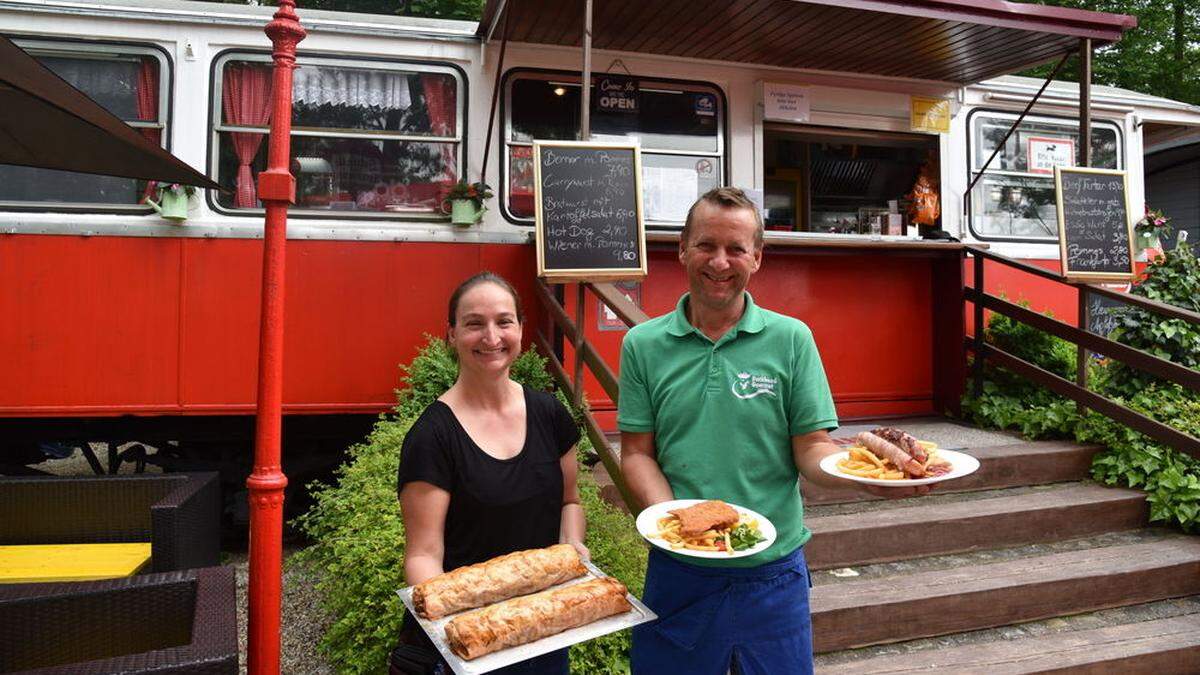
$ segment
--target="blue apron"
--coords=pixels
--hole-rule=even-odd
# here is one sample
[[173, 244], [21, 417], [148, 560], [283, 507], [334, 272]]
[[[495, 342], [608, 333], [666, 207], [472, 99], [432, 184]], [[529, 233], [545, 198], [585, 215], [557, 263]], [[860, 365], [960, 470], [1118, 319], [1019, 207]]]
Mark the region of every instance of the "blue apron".
[[730, 671], [744, 675], [809, 675], [813, 674], [811, 621], [809, 603], [809, 577], [802, 547], [782, 559], [754, 568], [717, 568], [689, 565], [655, 548], [650, 551], [643, 602], [660, 616], [656, 621], [633, 628], [632, 675], [652, 675], [680, 673], [691, 675], [723, 675]]

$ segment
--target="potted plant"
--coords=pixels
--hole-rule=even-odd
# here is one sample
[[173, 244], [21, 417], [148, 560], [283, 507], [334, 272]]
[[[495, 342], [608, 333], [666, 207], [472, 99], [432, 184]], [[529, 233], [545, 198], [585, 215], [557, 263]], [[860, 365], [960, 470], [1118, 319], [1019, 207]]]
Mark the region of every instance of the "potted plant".
[[486, 211], [483, 202], [493, 196], [491, 188], [483, 182], [468, 183], [461, 181], [450, 186], [442, 202], [441, 209], [451, 216], [451, 222], [456, 225], [467, 226], [479, 223]]
[[1137, 237], [1137, 250], [1145, 252], [1147, 260], [1152, 260], [1162, 254], [1162, 240], [1170, 231], [1169, 223], [1171, 219], [1163, 214], [1161, 210], [1154, 210], [1147, 208], [1144, 216], [1134, 226]]
[[147, 197], [144, 201], [165, 219], [181, 222], [187, 219], [189, 198], [195, 193], [195, 187], [176, 183], [168, 184], [163, 183], [158, 185], [156, 189], [159, 199], [158, 203]]

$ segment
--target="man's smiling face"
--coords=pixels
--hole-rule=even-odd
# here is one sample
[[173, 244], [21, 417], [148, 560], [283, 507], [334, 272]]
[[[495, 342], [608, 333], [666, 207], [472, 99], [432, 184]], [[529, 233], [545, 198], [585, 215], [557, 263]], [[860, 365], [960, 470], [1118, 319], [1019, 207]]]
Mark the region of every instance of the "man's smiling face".
[[687, 271], [691, 300], [709, 309], [719, 310], [727, 308], [740, 298], [748, 283], [750, 276], [759, 268], [761, 261], [761, 249], [755, 246], [756, 221], [754, 212], [747, 208], [727, 207], [702, 201], [694, 210], [688, 241], [681, 241], [679, 257]]

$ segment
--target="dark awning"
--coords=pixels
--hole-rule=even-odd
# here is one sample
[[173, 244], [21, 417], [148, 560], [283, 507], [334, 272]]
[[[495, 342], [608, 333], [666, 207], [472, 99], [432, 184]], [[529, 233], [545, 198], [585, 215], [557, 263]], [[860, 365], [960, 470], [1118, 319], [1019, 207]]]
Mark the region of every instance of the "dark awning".
[[[1078, 49], [1080, 38], [1090, 38], [1094, 47], [1118, 41], [1124, 32], [1136, 26], [1136, 17], [1065, 8], [990, 0], [920, 0], [903, 2], [879, 0], [594, 0], [592, 49], [644, 53], [801, 69], [848, 72], [968, 84], [1024, 69]], [[488, 39], [499, 40], [504, 12], [511, 12], [508, 29], [510, 41], [571, 46], [581, 45], [583, 3], [558, 0], [487, 0], [478, 34]]]
[[4, 37], [0, 35], [0, 163], [151, 180], [220, 189], [219, 185], [149, 140], [66, 82]]

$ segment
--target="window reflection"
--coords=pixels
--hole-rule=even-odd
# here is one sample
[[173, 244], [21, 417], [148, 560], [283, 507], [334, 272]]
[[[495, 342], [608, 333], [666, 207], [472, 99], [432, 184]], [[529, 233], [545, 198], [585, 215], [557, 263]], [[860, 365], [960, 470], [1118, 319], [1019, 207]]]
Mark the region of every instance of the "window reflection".
[[[430, 212], [436, 210], [447, 185], [457, 180], [454, 144], [370, 139], [293, 137], [291, 147], [292, 171], [296, 179], [296, 208], [350, 212]], [[220, 176], [236, 175], [239, 161], [228, 133], [221, 133], [220, 138]], [[266, 144], [264, 139], [250, 167], [255, 175], [266, 168]], [[237, 208], [235, 193], [220, 193], [217, 202], [228, 208]]]
[[[437, 211], [447, 187], [458, 180], [460, 129], [458, 81], [451, 73], [307, 63], [296, 70], [293, 85], [292, 171], [297, 180], [296, 209], [315, 211], [429, 213]], [[219, 181], [230, 189], [216, 198], [226, 208], [245, 209], [262, 207], [255, 191], [256, 175], [265, 168], [266, 136], [270, 112], [270, 65], [264, 61], [230, 60], [223, 65], [220, 104], [224, 126], [217, 129]]]
[[[1057, 237], [1058, 228], [1053, 178], [1054, 165], [1074, 166], [1078, 163], [1079, 131], [1077, 122], [1050, 118], [1026, 118], [1009, 137], [971, 193], [970, 226], [977, 235], [986, 237], [1030, 239], [1048, 239]], [[1002, 141], [1016, 117], [1010, 114], [978, 113], [971, 117], [972, 179]], [[1091, 165], [1096, 168], [1121, 169], [1123, 150], [1117, 127], [1109, 122], [1093, 122], [1091, 133], [1092, 157]]]
[[[591, 139], [598, 142], [638, 142], [642, 150], [643, 205], [647, 222], [681, 224], [691, 203], [703, 192], [722, 183], [723, 155], [720, 133], [722, 123], [718, 92], [714, 87], [702, 85], [678, 85], [640, 80], [638, 84], [637, 112], [591, 110]], [[532, 74], [511, 79], [508, 88], [508, 121], [506, 205], [513, 218], [533, 218], [533, 140], [577, 140], [580, 127], [579, 114], [581, 91], [577, 78]]]

